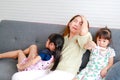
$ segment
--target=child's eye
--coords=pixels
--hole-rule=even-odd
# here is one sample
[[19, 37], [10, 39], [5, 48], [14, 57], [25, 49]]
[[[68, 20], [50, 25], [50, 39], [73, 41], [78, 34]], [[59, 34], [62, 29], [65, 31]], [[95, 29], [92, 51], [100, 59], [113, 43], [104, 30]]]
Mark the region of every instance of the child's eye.
[[105, 42], [107, 41], [102, 41]]

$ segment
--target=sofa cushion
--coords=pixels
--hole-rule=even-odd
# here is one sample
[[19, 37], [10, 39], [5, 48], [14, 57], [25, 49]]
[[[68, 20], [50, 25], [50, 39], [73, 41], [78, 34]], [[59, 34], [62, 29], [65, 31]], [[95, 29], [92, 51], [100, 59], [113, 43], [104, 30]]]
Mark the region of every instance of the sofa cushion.
[[115, 62], [114, 66], [112, 66], [110, 70], [108, 71], [109, 75], [108, 73], [105, 80], [120, 80], [120, 61], [116, 63]]
[[40, 23], [30, 22], [18, 21], [6, 20], [2, 20], [0, 24], [0, 53], [3, 52], [9, 51], [12, 50], [20, 49], [24, 49], [31, 45], [31, 44], [35, 44], [38, 45], [38, 46], [40, 49], [44, 47], [45, 45], [45, 43], [49, 35], [49, 34], [54, 33], [62, 33], [62, 32], [64, 28], [64, 26], [62, 25], [54, 24]]
[[0, 59], [0, 80], [11, 80], [11, 77], [17, 70], [16, 66], [17, 60], [11, 59]]

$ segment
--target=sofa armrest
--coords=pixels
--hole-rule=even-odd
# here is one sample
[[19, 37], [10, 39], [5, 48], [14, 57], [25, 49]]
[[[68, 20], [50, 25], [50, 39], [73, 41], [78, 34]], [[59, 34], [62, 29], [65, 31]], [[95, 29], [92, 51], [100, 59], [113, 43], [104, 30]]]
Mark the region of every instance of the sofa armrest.
[[119, 61], [115, 63], [108, 72], [106, 76], [105, 80], [120, 80], [120, 61]]

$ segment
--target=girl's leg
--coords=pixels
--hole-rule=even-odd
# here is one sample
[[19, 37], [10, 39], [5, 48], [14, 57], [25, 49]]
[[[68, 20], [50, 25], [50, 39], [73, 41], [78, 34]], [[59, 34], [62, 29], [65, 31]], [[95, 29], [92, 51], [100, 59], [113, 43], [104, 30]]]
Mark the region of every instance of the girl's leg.
[[[31, 45], [30, 47], [23, 51], [20, 51], [18, 55], [18, 62], [17, 66], [19, 71], [23, 70], [27, 68], [32, 65], [32, 62], [34, 58], [36, 55], [36, 53], [37, 49], [35, 45]], [[26, 55], [24, 54], [26, 54], [29, 53], [29, 55], [27, 59], [26, 60]], [[23, 52], [24, 52], [24, 53], [23, 54]], [[35, 56], [34, 57], [34, 55], [35, 55]]]
[[[20, 54], [22, 50], [14, 50], [16, 51], [11, 51], [3, 53], [0, 54], [0, 58], [14, 58], [14, 59], [18, 58], [19, 52]], [[37, 54], [37, 46], [35, 45], [31, 45], [31, 46], [23, 51], [23, 52], [25, 55], [30, 53], [29, 57], [30, 56], [31, 58], [34, 54], [35, 57]]]
[[29, 53], [28, 59], [29, 58], [30, 59], [34, 59], [38, 54], [37, 50], [37, 46], [35, 45], [31, 45], [31, 46], [23, 51], [25, 53], [23, 54], [28, 54]]
[[26, 56], [23, 52], [24, 51], [19, 51], [18, 56], [18, 64], [21, 64], [24, 58], [25, 60]]
[[23, 50], [17, 50], [15, 51], [11, 51], [3, 53], [0, 54], [0, 58], [14, 58], [14, 59], [18, 58], [19, 53]]

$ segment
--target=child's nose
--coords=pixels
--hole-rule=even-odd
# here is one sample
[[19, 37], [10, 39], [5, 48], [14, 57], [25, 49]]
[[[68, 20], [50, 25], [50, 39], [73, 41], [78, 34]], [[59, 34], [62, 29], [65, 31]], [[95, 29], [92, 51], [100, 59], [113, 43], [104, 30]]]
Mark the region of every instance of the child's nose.
[[101, 44], [103, 44], [102, 40], [100, 43]]

